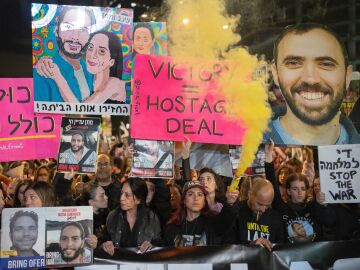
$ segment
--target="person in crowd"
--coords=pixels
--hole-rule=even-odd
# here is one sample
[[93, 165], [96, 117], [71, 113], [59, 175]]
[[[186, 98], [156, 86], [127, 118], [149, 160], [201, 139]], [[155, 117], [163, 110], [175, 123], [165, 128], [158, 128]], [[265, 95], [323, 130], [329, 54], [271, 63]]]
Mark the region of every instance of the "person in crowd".
[[108, 198], [108, 206], [111, 210], [117, 208], [120, 196], [121, 185], [118, 178], [112, 174], [112, 160], [109, 155], [105, 154], [99, 154], [97, 160], [97, 170], [95, 175], [95, 179], [94, 181], [98, 183], [105, 191], [105, 193]]
[[248, 176], [246, 177], [244, 177], [240, 183], [239, 192], [239, 196], [238, 200], [241, 202], [243, 201], [247, 201], [249, 196], [249, 191], [251, 190], [252, 184], [252, 177]]
[[281, 198], [278, 183], [276, 180], [272, 160], [272, 151], [274, 147], [274, 143], [265, 145], [266, 159], [266, 175], [273, 185], [275, 193], [273, 204], [273, 208], [279, 212], [282, 217], [286, 237], [288, 241], [292, 243], [304, 241], [304, 237], [298, 237], [292, 226], [293, 223], [301, 223], [306, 232], [307, 237], [306, 242], [321, 240], [322, 236], [321, 226], [332, 226], [335, 222], [336, 217], [332, 208], [324, 204], [325, 198], [325, 194], [321, 192], [317, 193], [314, 201], [307, 203], [306, 197], [309, 186], [308, 180], [305, 175], [296, 172], [288, 176], [286, 180], [286, 189], [288, 197], [288, 202], [284, 202]]
[[41, 181], [50, 183], [50, 178], [51, 172], [47, 165], [42, 165], [36, 169], [34, 177], [34, 181]]
[[20, 180], [18, 184], [15, 191], [14, 206], [15, 207], [23, 207], [25, 206], [24, 197], [24, 193], [26, 189], [29, 185], [33, 183], [33, 181], [31, 180]]
[[58, 205], [56, 199], [55, 194], [53, 188], [49, 183], [39, 181], [41, 182], [34, 182], [27, 187], [24, 192], [24, 201], [25, 207], [50, 207]]
[[13, 178], [12, 180], [11, 178], [7, 186], [6, 193], [7, 195], [5, 200], [6, 206], [7, 207], [12, 207], [14, 206], [15, 192], [17, 185], [20, 180], [16, 178]]
[[282, 200], [285, 202], [288, 200], [287, 194], [285, 186], [286, 184], [286, 180], [288, 176], [289, 175], [294, 172], [293, 167], [290, 166], [286, 164], [282, 164], [278, 169], [276, 173], [276, 178], [278, 182]]
[[[5, 205], [6, 192], [2, 184], [0, 182], [0, 222], [1, 220], [2, 210], [4, 209]], [[1, 231], [1, 221], [0, 223], [0, 233]]]
[[271, 182], [262, 177], [258, 177], [253, 180], [253, 182], [248, 194], [248, 199], [244, 201], [235, 203], [237, 210], [237, 217], [236, 222], [231, 231], [227, 233], [225, 240], [226, 243], [237, 244], [252, 244], [264, 246], [266, 248], [271, 251], [274, 243], [280, 243], [284, 242], [284, 237], [282, 221], [280, 215], [275, 211], [271, 207], [274, 197], [274, 190]]
[[165, 228], [164, 233], [164, 244], [171, 247], [176, 246], [204, 246], [220, 244], [219, 238], [225, 234], [235, 217], [234, 213], [226, 203], [217, 215], [212, 214], [209, 208], [206, 198], [207, 192], [204, 186], [198, 181], [188, 181], [183, 187], [181, 203], [181, 211], [178, 212], [178, 216], [170, 221]]
[[122, 187], [120, 199], [120, 205], [115, 209], [111, 211], [106, 220], [106, 226], [108, 239], [101, 246], [104, 251], [113, 256], [115, 252], [115, 248], [122, 247], [139, 247], [139, 252], [143, 253], [150, 249], [155, 245], [161, 244], [161, 229], [159, 220], [155, 213], [146, 207], [147, 187], [143, 179], [138, 178], [128, 178], [124, 183]]
[[206, 197], [210, 210], [216, 213], [220, 212], [222, 208], [224, 203], [226, 203], [225, 189], [224, 184], [223, 182], [211, 168], [206, 168], [201, 169], [199, 173], [199, 180], [200, 182], [204, 187], [207, 192], [207, 196]]
[[90, 182], [85, 184], [84, 188], [80, 197], [77, 204], [80, 205], [89, 205], [93, 207], [93, 232], [96, 236], [99, 242], [103, 242], [103, 236], [104, 238], [106, 219], [109, 212], [108, 209], [108, 198], [105, 193], [104, 189], [96, 182]]

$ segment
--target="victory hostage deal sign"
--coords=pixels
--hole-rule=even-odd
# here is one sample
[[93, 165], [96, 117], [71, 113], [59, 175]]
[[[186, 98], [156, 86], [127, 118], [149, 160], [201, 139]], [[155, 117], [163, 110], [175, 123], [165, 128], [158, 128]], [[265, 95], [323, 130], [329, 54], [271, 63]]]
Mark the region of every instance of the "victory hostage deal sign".
[[231, 76], [231, 64], [218, 61], [207, 62], [191, 59], [142, 55], [137, 55], [134, 76], [131, 122], [131, 136], [135, 138], [155, 140], [169, 140], [182, 141], [186, 135], [194, 142], [226, 144], [242, 144], [246, 128], [241, 119], [232, 119], [227, 115], [225, 107], [227, 102], [222, 93], [219, 80], [223, 76]]

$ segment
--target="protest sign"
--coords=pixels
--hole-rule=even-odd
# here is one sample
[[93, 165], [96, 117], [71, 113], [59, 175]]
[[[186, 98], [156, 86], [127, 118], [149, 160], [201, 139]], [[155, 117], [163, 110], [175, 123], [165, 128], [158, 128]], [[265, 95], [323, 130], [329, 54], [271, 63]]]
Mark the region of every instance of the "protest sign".
[[61, 141], [59, 151], [57, 169], [62, 172], [68, 172], [72, 171], [80, 173], [96, 173], [96, 160], [98, 149], [99, 140], [100, 118], [77, 118], [63, 117], [61, 125]]
[[321, 191], [325, 193], [325, 199], [326, 203], [356, 203], [360, 202], [360, 145], [356, 144], [357, 145], [345, 145], [323, 146], [318, 147], [320, 181]]
[[134, 152], [133, 156], [131, 172], [131, 176], [144, 177], [171, 178], [173, 177], [174, 148], [174, 141], [162, 141], [140, 140], [135, 140], [134, 147]]
[[45, 253], [46, 263], [47, 266], [60, 265], [70, 265], [87, 264], [92, 263], [93, 252], [86, 242], [86, 238], [93, 233], [93, 214], [92, 207], [88, 206], [84, 206], [82, 207], [58, 207], [51, 211], [51, 215], [47, 215], [46, 220], [46, 249]]
[[[244, 175], [252, 175], [265, 174], [265, 150], [263, 145], [260, 145], [257, 152], [256, 153], [253, 161], [247, 169], [245, 170]], [[235, 173], [238, 167], [239, 163], [241, 159], [242, 147], [240, 146], [229, 146], [229, 152], [230, 160], [232, 165], [233, 173]]]
[[[3, 210], [1, 218], [2, 225], [1, 236], [1, 269], [15, 269], [44, 268], [48, 265], [59, 265], [68, 264], [72, 265], [88, 263], [92, 263], [92, 250], [88, 247], [83, 239], [79, 246], [82, 250], [72, 259], [64, 263], [64, 258], [67, 259], [66, 246], [66, 241], [63, 241], [68, 233], [68, 229], [76, 226], [83, 229], [85, 237], [92, 233], [92, 225], [93, 215], [92, 208], [87, 205], [82, 207], [53, 207], [31, 208], [7, 208]], [[81, 261], [82, 258], [87, 258], [88, 261]], [[78, 231], [73, 230], [75, 234]]]
[[53, 112], [65, 114], [121, 114], [125, 115], [129, 114], [129, 104], [124, 104], [130, 94], [130, 85], [132, 53], [133, 10], [129, 9], [102, 7], [67, 6], [48, 4], [34, 4], [32, 6], [32, 33], [33, 65], [35, 112]]
[[[0, 162], [7, 161], [25, 160], [47, 158], [55, 158], [57, 154], [57, 148], [59, 141], [59, 133], [61, 117], [60, 116], [45, 114], [34, 114], [33, 87], [33, 80], [30, 78], [0, 78]], [[43, 147], [38, 147], [40, 145]]]
[[241, 144], [247, 128], [242, 124], [241, 119], [233, 120], [226, 113], [225, 106], [227, 102], [219, 89], [218, 78], [226, 74], [230, 76], [231, 69], [229, 64], [221, 62], [203, 62], [192, 59], [187, 59], [142, 55], [138, 55], [135, 64], [131, 122], [131, 134], [133, 138], [156, 140], [154, 139], [182, 141], [185, 135], [193, 142], [199, 142], [229, 144]]

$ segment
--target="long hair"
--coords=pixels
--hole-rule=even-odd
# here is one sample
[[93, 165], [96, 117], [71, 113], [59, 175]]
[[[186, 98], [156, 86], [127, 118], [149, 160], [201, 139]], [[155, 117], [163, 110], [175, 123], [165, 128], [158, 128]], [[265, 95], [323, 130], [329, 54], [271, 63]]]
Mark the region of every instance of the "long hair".
[[225, 187], [225, 186], [222, 180], [218, 174], [212, 169], [207, 167], [205, 167], [201, 169], [198, 175], [198, 180], [200, 180], [201, 173], [202, 174], [207, 172], [213, 174], [215, 181], [216, 185], [215, 194], [215, 201], [218, 202], [222, 203], [222, 204], [226, 202]]
[[22, 207], [20, 200], [19, 201], [18, 197], [20, 191], [20, 188], [25, 185], [26, 187], [27, 185], [27, 187], [33, 183], [33, 181], [29, 180], [21, 180], [20, 183], [19, 181], [15, 190], [14, 207]]
[[135, 197], [140, 200], [140, 204], [141, 206], [145, 206], [146, 204], [146, 199], [148, 192], [147, 186], [144, 180], [140, 178], [136, 177], [131, 177], [127, 179], [123, 184], [127, 184], [126, 183], [129, 185], [132, 192]]
[[41, 200], [42, 204], [42, 207], [52, 207], [57, 205], [57, 203], [54, 191], [52, 185], [46, 182], [34, 182], [27, 187], [24, 192], [31, 189], [34, 190]]
[[122, 75], [123, 65], [123, 60], [122, 45], [120, 41], [120, 38], [112, 32], [103, 30], [102, 30], [95, 32], [90, 35], [89, 41], [90, 43], [92, 39], [95, 35], [100, 34], [106, 35], [108, 38], [108, 45], [110, 54], [110, 58], [114, 60], [114, 64], [110, 69], [110, 76], [112, 77], [116, 77], [121, 79]]

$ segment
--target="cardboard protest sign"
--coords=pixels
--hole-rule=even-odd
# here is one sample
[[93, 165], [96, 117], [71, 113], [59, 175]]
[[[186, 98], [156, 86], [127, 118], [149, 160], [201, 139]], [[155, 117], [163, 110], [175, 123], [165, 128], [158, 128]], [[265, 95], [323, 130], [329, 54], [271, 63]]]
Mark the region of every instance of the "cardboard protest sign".
[[356, 144], [357, 145], [346, 145], [324, 146], [319, 146], [318, 149], [319, 162], [320, 184], [321, 191], [325, 193], [325, 197], [326, 203], [338, 203], [342, 202], [347, 203], [355, 203], [360, 202], [360, 145]]
[[138, 55], [136, 61], [134, 81], [131, 122], [131, 137], [145, 139], [175, 140], [180, 141], [186, 136], [194, 142], [229, 144], [241, 144], [247, 128], [241, 124], [241, 119], [236, 121], [226, 115], [225, 107], [226, 101], [218, 88], [218, 77], [229, 70], [227, 64], [219, 62], [200, 63], [192, 59], [184, 59], [168, 57], [161, 57], [142, 55]]
[[100, 118], [77, 118], [63, 117], [61, 125], [61, 143], [60, 143], [58, 159], [57, 170], [63, 172], [69, 172], [72, 170], [79, 173], [96, 173], [96, 162], [99, 140]]
[[130, 93], [130, 85], [132, 53], [133, 10], [116, 8], [100, 7], [67, 6], [47, 4], [32, 4], [32, 28], [33, 66], [35, 111], [48, 113], [53, 112], [64, 114], [92, 114], [129, 115], [129, 104], [125, 103]]
[[[64, 208], [58, 207], [51, 211], [52, 215], [48, 215], [46, 218], [46, 249], [45, 253], [46, 263], [47, 266], [62, 265], [69, 265], [90, 264], [93, 260], [93, 250], [86, 244], [86, 238], [93, 233], [93, 214], [92, 207], [86, 206], [81, 207], [68, 207]], [[72, 249], [77, 248], [77, 251]], [[77, 243], [72, 244], [73, 241]]]
[[[46, 265], [72, 265], [83, 264], [92, 262], [92, 249], [89, 248], [83, 239], [92, 233], [92, 225], [93, 215], [92, 208], [88, 206], [82, 207], [54, 207], [32, 208], [7, 208], [2, 211], [1, 250], [1, 269], [18, 269], [41, 268], [46, 268]], [[83, 232], [78, 250], [76, 250], [76, 256], [70, 260], [66, 251], [67, 247], [66, 239], [70, 229], [72, 234], [79, 234]], [[87, 261], [83, 260], [87, 257]]]
[[[33, 80], [30, 78], [0, 78], [0, 162], [7, 161], [25, 160], [47, 158], [55, 158], [57, 154], [57, 146], [59, 142], [59, 133], [61, 117], [60, 116], [45, 114], [34, 114], [33, 87]], [[37, 147], [40, 145], [44, 147]]]
[[[244, 175], [252, 175], [265, 174], [265, 150], [263, 145], [260, 145], [258, 150], [256, 153], [253, 161], [247, 169], [245, 170]], [[232, 165], [233, 173], [235, 173], [238, 167], [241, 157], [242, 147], [240, 146], [229, 146], [229, 152], [230, 160]]]
[[134, 147], [134, 152], [133, 156], [131, 172], [131, 176], [144, 177], [171, 178], [173, 177], [174, 148], [174, 141], [162, 141], [140, 140], [135, 140]]

